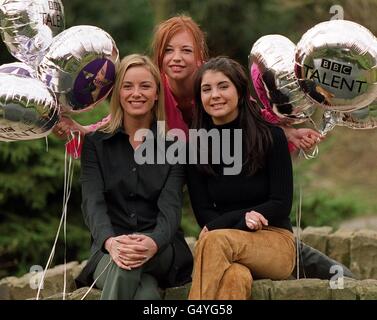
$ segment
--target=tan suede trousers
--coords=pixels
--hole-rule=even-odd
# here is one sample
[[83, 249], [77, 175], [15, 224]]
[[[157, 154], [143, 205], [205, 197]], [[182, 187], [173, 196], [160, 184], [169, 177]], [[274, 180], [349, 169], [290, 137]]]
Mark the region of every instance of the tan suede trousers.
[[267, 227], [255, 232], [250, 232], [232, 229], [221, 229], [208, 232], [196, 243], [193, 278], [189, 299], [194, 300], [244, 300], [250, 298], [253, 279], [267, 278], [275, 280], [289, 278], [295, 265], [295, 246], [293, 234], [285, 229], [273, 227]]

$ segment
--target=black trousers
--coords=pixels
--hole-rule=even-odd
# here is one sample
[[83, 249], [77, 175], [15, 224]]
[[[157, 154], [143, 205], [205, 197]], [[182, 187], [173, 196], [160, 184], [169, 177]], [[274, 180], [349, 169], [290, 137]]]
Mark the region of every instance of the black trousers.
[[[337, 265], [343, 268], [343, 276], [350, 278], [356, 278], [354, 274], [345, 266], [337, 261], [330, 258], [326, 255], [319, 251], [307, 245], [300, 241], [299, 264], [299, 278], [314, 278], [330, 280], [334, 276], [334, 272], [330, 272], [332, 266]], [[296, 279], [297, 275], [297, 265], [292, 274]]]

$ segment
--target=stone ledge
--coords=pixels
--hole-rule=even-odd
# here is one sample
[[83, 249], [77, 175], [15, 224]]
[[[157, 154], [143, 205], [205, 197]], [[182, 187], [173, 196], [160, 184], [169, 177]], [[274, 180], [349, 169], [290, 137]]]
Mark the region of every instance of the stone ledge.
[[[267, 279], [265, 280], [258, 280], [254, 281], [250, 299], [259, 300], [377, 300], [377, 280], [372, 279], [364, 280], [360, 280], [344, 279], [343, 288], [337, 289], [331, 289], [329, 280], [309, 279], [274, 281]], [[166, 289], [164, 296], [164, 300], [187, 300], [187, 298], [191, 284], [184, 285], [186, 286]], [[66, 300], [81, 300], [88, 288], [81, 288], [66, 296]], [[100, 290], [96, 289], [92, 289], [85, 300], [96, 300], [100, 298]], [[50, 300], [62, 300], [62, 294], [46, 298]]]
[[[345, 280], [344, 289], [340, 290], [331, 289], [327, 280], [307, 279], [279, 281], [263, 280], [254, 281], [252, 295], [253, 299], [273, 300], [278, 299], [327, 299], [338, 300], [345, 299], [349, 300], [356, 299], [377, 299], [377, 280], [372, 280], [377, 278], [377, 232], [368, 230], [351, 231], [339, 230], [333, 233], [330, 228], [311, 228], [304, 229], [303, 234], [307, 244], [314, 246], [318, 245], [327, 250], [326, 254], [348, 266], [356, 275], [368, 279], [363, 281]], [[14, 300], [35, 299], [38, 290], [30, 288], [35, 278], [35, 274], [29, 273], [19, 278], [13, 277], [8, 277], [0, 280], [0, 300]], [[62, 299], [64, 265], [60, 265], [51, 269], [46, 273], [45, 286], [40, 295], [41, 299]], [[87, 261], [82, 263], [72, 262], [66, 264], [67, 273], [66, 300], [80, 300], [85, 293], [85, 288], [76, 290], [74, 279], [81, 271]], [[164, 294], [165, 300], [186, 300], [191, 285], [181, 287], [168, 289]], [[99, 299], [101, 291], [93, 289], [85, 299]], [[196, 238], [186, 238], [193, 252]]]
[[[15, 277], [7, 277], [0, 280], [0, 300], [22, 300], [35, 298], [37, 294], [38, 280], [37, 274], [33, 273], [28, 273], [19, 278]], [[50, 269], [46, 273], [44, 283], [44, 288], [40, 293], [40, 298], [45, 298], [53, 295], [58, 292], [62, 292], [64, 285], [63, 279], [64, 265], [59, 265]], [[83, 267], [84, 263], [80, 264], [75, 261], [66, 264], [67, 275], [66, 284], [66, 292], [73, 292], [76, 288], [74, 278]]]
[[[332, 289], [328, 280], [308, 279], [293, 280], [273, 281], [268, 279], [262, 280], [254, 280], [250, 299], [259, 300], [377, 300], [377, 280], [373, 279], [360, 280], [356, 280], [345, 278], [343, 284], [343, 288], [337, 289]], [[186, 300], [191, 286], [191, 283], [187, 285], [168, 289], [163, 292], [163, 300]], [[56, 291], [50, 295], [51, 289], [41, 291], [41, 299], [46, 300], [63, 300], [62, 287], [54, 287]], [[81, 300], [88, 290], [88, 286], [66, 293], [65, 300]], [[37, 290], [28, 289], [24, 294], [17, 295], [13, 294], [10, 298], [2, 297], [2, 299], [22, 300], [25, 299], [35, 300]], [[100, 299], [101, 291], [97, 289], [92, 289], [84, 300], [96, 300]], [[339, 280], [337, 284], [342, 284]]]

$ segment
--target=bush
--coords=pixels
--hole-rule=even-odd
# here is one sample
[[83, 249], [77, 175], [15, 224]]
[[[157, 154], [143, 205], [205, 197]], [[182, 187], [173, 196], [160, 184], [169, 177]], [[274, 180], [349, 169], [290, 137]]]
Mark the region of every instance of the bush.
[[189, 236], [196, 237], [199, 235], [201, 229], [197, 223], [191, 206], [188, 192], [186, 187], [186, 189], [184, 193], [182, 217], [182, 221], [181, 225], [184, 232], [185, 236]]
[[[309, 226], [330, 226], [337, 227], [340, 223], [346, 219], [357, 215], [361, 212], [365, 211], [364, 206], [360, 201], [357, 201], [348, 195], [340, 196], [335, 196], [325, 192], [317, 191], [303, 197], [301, 209], [301, 227], [303, 228]], [[297, 198], [294, 202], [291, 217], [292, 224], [296, 226], [296, 213], [299, 208], [299, 201]]]
[[[44, 268], [46, 264], [54, 242], [60, 219], [58, 216], [53, 217], [46, 215], [29, 219], [15, 215], [13, 215], [0, 225], [0, 234], [2, 235], [0, 239], [0, 278], [8, 275], [19, 276], [29, 271], [32, 265], [39, 265]], [[84, 228], [77, 217], [72, 218], [68, 217], [67, 232], [67, 261], [78, 260], [84, 260], [89, 256], [90, 235]], [[62, 227], [55, 252], [55, 256], [52, 265], [64, 263], [64, 252], [63, 227]]]

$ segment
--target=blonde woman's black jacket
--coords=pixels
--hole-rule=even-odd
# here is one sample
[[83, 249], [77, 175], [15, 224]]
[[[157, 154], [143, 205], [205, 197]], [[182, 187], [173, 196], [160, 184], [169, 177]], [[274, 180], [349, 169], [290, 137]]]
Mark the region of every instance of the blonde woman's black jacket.
[[172, 165], [168, 163], [156, 164], [157, 154], [164, 156], [169, 142], [162, 148], [161, 139], [157, 144], [157, 125], [153, 124], [151, 131], [152, 135], [146, 138], [145, 142], [153, 146], [155, 158], [152, 164], [139, 164], [135, 161], [133, 148], [129, 142], [129, 137], [121, 127], [111, 134], [98, 131], [85, 137], [81, 158], [82, 208], [85, 222], [90, 230], [92, 239], [91, 256], [85, 268], [76, 280], [78, 285], [90, 285], [93, 280], [93, 273], [98, 262], [106, 251], [103, 246], [107, 238], [124, 234], [139, 233], [147, 234], [154, 240], [160, 250], [166, 249], [170, 244], [173, 248], [174, 258], [169, 273], [166, 278], [159, 281], [161, 287], [168, 287], [181, 285], [191, 280], [192, 258], [191, 252], [180, 229], [182, 202], [182, 190], [185, 178], [185, 171], [181, 164]]

